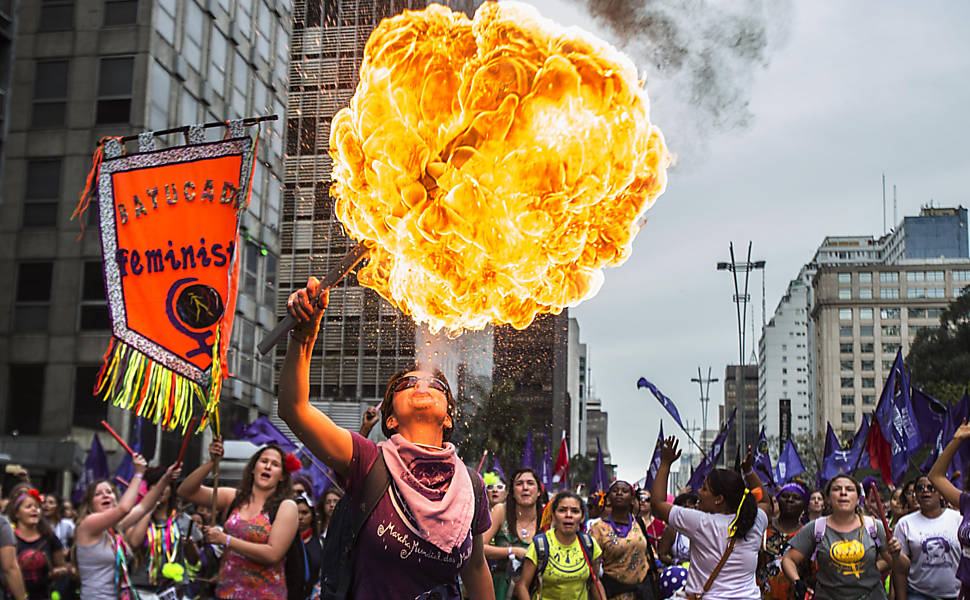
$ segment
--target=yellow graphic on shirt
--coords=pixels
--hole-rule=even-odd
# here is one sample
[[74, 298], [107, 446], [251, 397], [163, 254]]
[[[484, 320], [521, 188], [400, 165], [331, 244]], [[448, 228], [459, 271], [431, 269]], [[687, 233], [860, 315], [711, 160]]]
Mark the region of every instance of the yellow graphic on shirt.
[[857, 540], [845, 540], [834, 543], [830, 548], [829, 554], [832, 561], [837, 565], [843, 569], [841, 575], [854, 575], [857, 579], [861, 577], [863, 570], [863, 560], [865, 556], [865, 548], [861, 542]]

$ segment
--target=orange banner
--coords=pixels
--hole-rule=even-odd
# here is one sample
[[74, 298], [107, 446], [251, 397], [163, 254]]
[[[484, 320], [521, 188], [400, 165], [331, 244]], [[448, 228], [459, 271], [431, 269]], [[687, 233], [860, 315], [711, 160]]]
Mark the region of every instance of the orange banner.
[[203, 427], [215, 414], [235, 307], [238, 271], [237, 248], [239, 219], [248, 202], [254, 145], [249, 137], [102, 160], [98, 179], [104, 271], [114, 335], [99, 382], [99, 391], [116, 404], [170, 428], [187, 425], [197, 402], [204, 407]]

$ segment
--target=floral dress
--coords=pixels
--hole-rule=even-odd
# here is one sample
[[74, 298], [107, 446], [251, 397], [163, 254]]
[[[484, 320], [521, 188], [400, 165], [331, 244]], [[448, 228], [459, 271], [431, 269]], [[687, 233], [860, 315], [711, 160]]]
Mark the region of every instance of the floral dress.
[[[273, 565], [263, 565], [227, 548], [223, 555], [219, 573], [219, 580], [216, 590], [216, 596], [221, 599], [244, 600], [276, 600], [287, 596], [283, 560]], [[269, 516], [265, 513], [261, 513], [249, 521], [242, 518], [237, 510], [232, 513], [225, 524], [225, 530], [228, 535], [249, 542], [264, 544], [268, 542], [271, 528]]]
[[[756, 578], [758, 585], [762, 592], [762, 598], [769, 600], [789, 600], [795, 597], [791, 581], [784, 574], [781, 568], [781, 560], [788, 548], [790, 541], [801, 528], [789, 534], [781, 532], [773, 522], [767, 527], [762, 540], [756, 572]], [[807, 560], [798, 566], [799, 575], [808, 582], [814, 582], [814, 570], [811, 561]]]
[[[590, 527], [590, 534], [602, 549], [602, 566], [604, 576], [609, 576], [624, 584], [636, 585], [643, 581], [647, 574], [649, 566], [647, 559], [647, 540], [637, 522], [633, 521], [628, 531], [620, 527], [620, 531], [626, 534], [621, 536], [610, 522], [601, 520]], [[636, 596], [635, 592], [628, 592], [609, 597], [613, 600], [635, 600]]]

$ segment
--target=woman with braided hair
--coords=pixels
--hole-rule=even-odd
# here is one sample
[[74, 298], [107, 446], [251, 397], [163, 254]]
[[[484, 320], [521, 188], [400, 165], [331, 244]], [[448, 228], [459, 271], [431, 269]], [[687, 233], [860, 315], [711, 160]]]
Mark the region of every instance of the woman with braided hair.
[[651, 502], [654, 514], [690, 539], [690, 567], [685, 588], [688, 598], [698, 598], [702, 596], [707, 600], [760, 600], [761, 594], [755, 579], [755, 572], [761, 540], [768, 522], [767, 504], [757, 501], [753, 489], [765, 497], [761, 482], [752, 467], [753, 459], [750, 449], [742, 465], [744, 478], [735, 471], [724, 469], [713, 469], [697, 492], [699, 499], [697, 509], [675, 506], [665, 500], [670, 466], [680, 455], [677, 439], [668, 436], [661, 450], [661, 461], [652, 487]]

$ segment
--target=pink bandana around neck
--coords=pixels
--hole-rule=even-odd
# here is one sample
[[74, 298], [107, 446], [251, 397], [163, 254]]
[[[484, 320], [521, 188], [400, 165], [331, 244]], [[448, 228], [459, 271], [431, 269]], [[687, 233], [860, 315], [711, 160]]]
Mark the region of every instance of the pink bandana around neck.
[[453, 444], [447, 442], [442, 450], [431, 450], [416, 445], [395, 433], [388, 441], [379, 444], [396, 490], [407, 505], [407, 510], [415, 523], [421, 537], [443, 551], [450, 554], [456, 547], [461, 545], [469, 533], [474, 515], [474, 494], [470, 477], [464, 465], [459, 461]]

